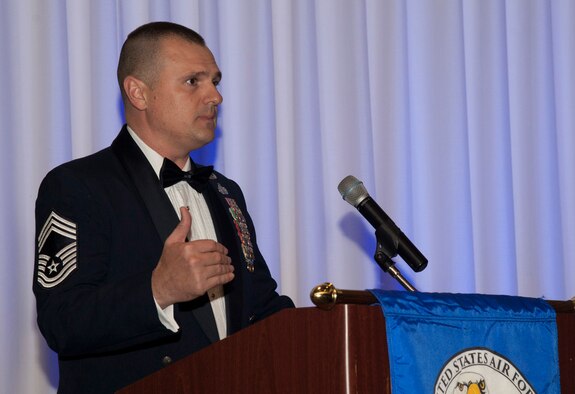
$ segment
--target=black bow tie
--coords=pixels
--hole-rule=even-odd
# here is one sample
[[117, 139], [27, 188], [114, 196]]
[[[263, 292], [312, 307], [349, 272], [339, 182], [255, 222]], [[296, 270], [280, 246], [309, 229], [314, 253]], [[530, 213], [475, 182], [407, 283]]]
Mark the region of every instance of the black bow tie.
[[209, 178], [213, 171], [213, 166], [196, 167], [192, 165], [193, 169], [190, 171], [183, 171], [173, 162], [165, 157], [160, 173], [160, 180], [164, 188], [169, 187], [181, 181], [187, 181], [197, 192], [201, 193], [205, 188]]

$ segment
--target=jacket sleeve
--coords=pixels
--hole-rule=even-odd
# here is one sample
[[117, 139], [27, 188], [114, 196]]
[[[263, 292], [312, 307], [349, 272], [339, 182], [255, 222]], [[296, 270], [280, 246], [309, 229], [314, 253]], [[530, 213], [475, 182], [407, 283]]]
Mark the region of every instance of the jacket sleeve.
[[114, 351], [131, 347], [174, 334], [163, 326], [159, 320], [151, 289], [151, 271], [149, 261], [129, 261], [123, 262], [140, 268], [121, 274], [113, 271], [111, 251], [113, 242], [118, 242], [112, 239], [114, 210], [108, 202], [94, 196], [94, 192], [83, 177], [66, 167], [59, 167], [47, 175], [40, 187], [36, 205], [36, 246], [33, 288], [37, 303], [37, 319], [39, 327], [51, 348], [62, 356], [74, 356]]

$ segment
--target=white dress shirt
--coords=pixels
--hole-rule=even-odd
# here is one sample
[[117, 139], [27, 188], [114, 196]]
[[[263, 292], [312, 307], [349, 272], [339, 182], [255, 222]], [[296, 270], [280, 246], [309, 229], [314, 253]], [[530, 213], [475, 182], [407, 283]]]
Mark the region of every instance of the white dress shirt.
[[[184, 206], [188, 207], [192, 218], [192, 223], [188, 238], [190, 241], [203, 239], [217, 240], [214, 227], [209, 209], [203, 195], [195, 190], [185, 180], [164, 189], [166, 192], [180, 220], [180, 207]], [[221, 340], [226, 337], [227, 333], [226, 307], [223, 286], [217, 286], [208, 290], [208, 294], [215, 319], [219, 336]], [[152, 166], [156, 174], [159, 178], [161, 168], [163, 164], [164, 158], [144, 143], [128, 125], [128, 131], [136, 143], [142, 151]], [[173, 305], [171, 305], [162, 310], [156, 301], [156, 306], [159, 318], [165, 327], [175, 332], [180, 328], [174, 318]], [[183, 170], [187, 171], [191, 169], [191, 163], [189, 158]]]

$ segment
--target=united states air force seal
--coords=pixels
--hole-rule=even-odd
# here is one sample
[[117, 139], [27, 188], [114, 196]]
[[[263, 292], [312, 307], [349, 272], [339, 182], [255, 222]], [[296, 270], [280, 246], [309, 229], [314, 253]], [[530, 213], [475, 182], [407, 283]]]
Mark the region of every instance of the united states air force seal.
[[434, 394], [494, 394], [498, 393], [515, 394], [536, 394], [536, 392], [521, 372], [509, 359], [486, 348], [470, 348], [456, 354], [448, 360], [437, 377], [434, 389]]

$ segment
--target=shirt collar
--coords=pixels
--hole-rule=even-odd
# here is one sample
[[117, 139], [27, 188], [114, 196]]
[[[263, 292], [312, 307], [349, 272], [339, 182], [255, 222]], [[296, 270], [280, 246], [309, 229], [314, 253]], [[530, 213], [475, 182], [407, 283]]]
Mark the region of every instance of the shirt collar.
[[[134, 131], [130, 126], [127, 126], [127, 129], [130, 135], [141, 150], [159, 178], [164, 159], [160, 154], [155, 151], [144, 142]], [[191, 162], [189, 156], [184, 167], [184, 171], [189, 171], [191, 168]]]

